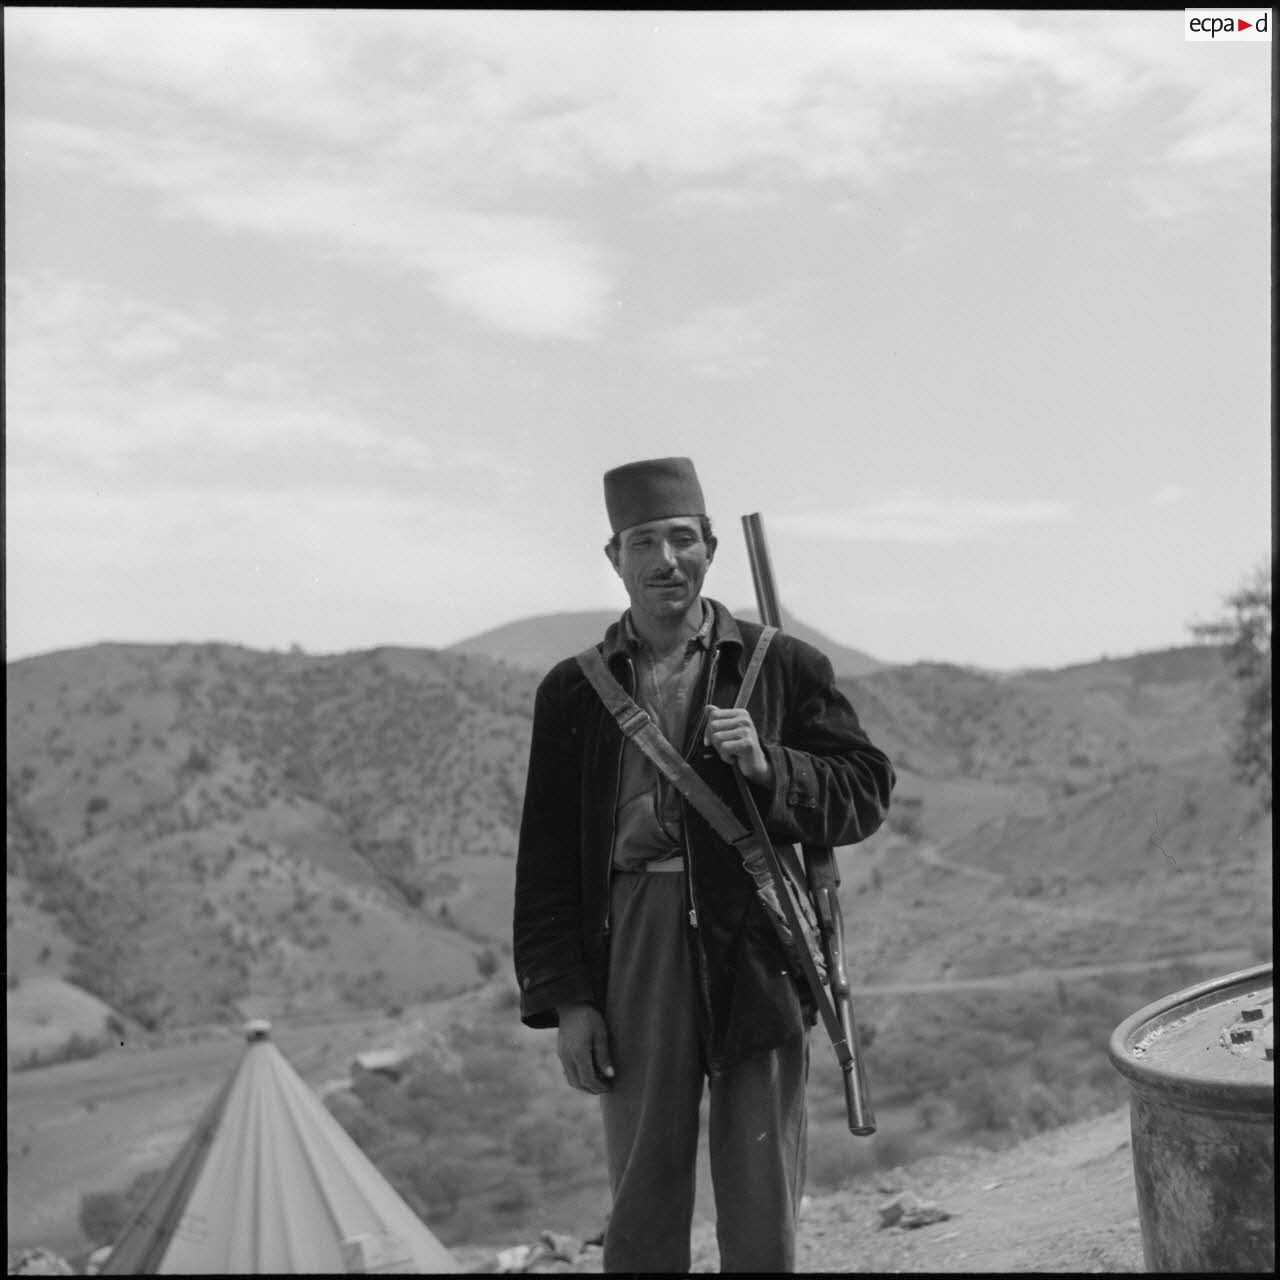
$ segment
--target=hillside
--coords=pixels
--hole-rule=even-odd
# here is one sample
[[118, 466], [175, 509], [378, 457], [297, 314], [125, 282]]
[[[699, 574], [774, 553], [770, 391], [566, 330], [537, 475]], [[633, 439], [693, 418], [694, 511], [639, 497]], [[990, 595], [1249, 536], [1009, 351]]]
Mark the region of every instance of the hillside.
[[1216, 650], [1197, 647], [1048, 672], [1004, 676], [930, 664], [891, 668], [846, 684], [847, 693], [900, 770], [890, 830], [910, 839], [911, 858], [887, 857], [879, 837], [871, 843], [873, 881], [902, 904], [890, 924], [873, 909], [869, 927], [854, 937], [871, 974], [924, 977], [944, 966], [948, 977], [1015, 971], [1021, 964], [1170, 956], [1240, 944], [1269, 955], [1271, 923], [1271, 820], [1252, 793], [1232, 778], [1227, 745], [1236, 709], [1236, 692]]
[[[326, 1095], [335, 1112], [446, 1242], [523, 1240], [533, 1226], [589, 1234], [605, 1202], [592, 1109], [560, 1084], [551, 1038], [518, 1026], [507, 952], [514, 851], [537, 674], [477, 655], [398, 648], [322, 656], [213, 645], [101, 645], [8, 664], [8, 814], [9, 1067], [61, 1063], [10, 1077], [10, 1236], [34, 1243], [79, 1238], [73, 1220], [80, 1193], [123, 1188], [175, 1147], [216, 1077], [196, 1070], [198, 1045], [261, 1013], [307, 1048], [307, 1079], [342, 1085]], [[809, 1185], [815, 1197], [976, 1138], [1002, 1144], [1122, 1106], [1125, 1091], [1104, 1057], [1107, 1035], [1126, 1014], [1159, 995], [1270, 953], [1270, 817], [1229, 774], [1226, 746], [1236, 694], [1215, 650], [1189, 648], [1062, 669], [1000, 675], [935, 664], [880, 668], [843, 682], [869, 733], [898, 763], [900, 782], [886, 828], [840, 857], [850, 972], [880, 1129], [871, 1143], [850, 1142], [830, 1051], [816, 1047], [810, 1087]], [[413, 1048], [414, 1066], [395, 1086], [342, 1083], [354, 1048], [374, 1036]], [[154, 1060], [145, 1101], [136, 1097], [138, 1073]], [[439, 1023], [445, 1008], [466, 1010], [456, 1025]]]
[[[465, 639], [449, 646], [449, 651], [479, 655], [542, 675], [560, 660], [575, 653], [600, 640], [607, 629], [622, 614], [618, 611], [597, 610], [540, 615], [515, 621]], [[794, 618], [783, 610], [784, 627], [787, 631], [817, 646], [829, 657], [838, 676], [853, 678], [883, 667], [884, 663], [856, 649], [845, 646]], [[754, 606], [734, 611], [736, 616], [759, 621], [759, 615]]]
[[531, 678], [473, 657], [391, 649], [330, 657], [255, 652], [226, 645], [104, 646], [19, 661], [8, 666], [8, 846], [10, 924], [28, 938], [41, 921], [57, 925], [17, 976], [60, 970], [145, 1028], [240, 1017], [254, 1010], [277, 1014], [402, 1003], [461, 989], [497, 963], [489, 944], [506, 933], [505, 885], [509, 882], [527, 750]]
[[[257, 652], [229, 645], [102, 645], [8, 664], [7, 862], [11, 974], [70, 979], [143, 1028], [402, 1004], [461, 989], [502, 965], [535, 674], [478, 655], [392, 648], [332, 656]], [[1228, 773], [1227, 746], [1236, 693], [1216, 649], [1196, 647], [1058, 670], [999, 675], [930, 663], [878, 669], [844, 683], [866, 726], [897, 763], [900, 780], [888, 828], [844, 860], [849, 908], [872, 919], [850, 939], [868, 981], [947, 966], [950, 973], [997, 971], [1014, 956], [1166, 955], [1170, 946], [1212, 951], [1228, 918], [1240, 937], [1270, 926], [1256, 896], [1270, 821]], [[960, 899], [974, 915], [942, 925], [933, 916]]]

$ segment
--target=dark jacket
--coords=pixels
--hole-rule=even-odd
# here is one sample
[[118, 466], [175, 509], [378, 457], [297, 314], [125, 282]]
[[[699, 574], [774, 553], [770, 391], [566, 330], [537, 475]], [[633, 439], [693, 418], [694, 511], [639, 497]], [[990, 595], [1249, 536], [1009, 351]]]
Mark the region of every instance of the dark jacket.
[[[532, 1027], [555, 1027], [557, 1005], [587, 1001], [604, 1010], [608, 974], [610, 861], [624, 736], [572, 657], [554, 666], [537, 689], [529, 766], [517, 860], [513, 943], [523, 1022]], [[768, 651], [748, 707], [775, 775], [772, 789], [752, 788], [770, 835], [779, 844], [849, 845], [870, 836], [884, 820], [895, 778], [890, 760], [866, 737], [850, 704], [836, 687], [830, 662], [813, 646], [780, 632]], [[704, 1041], [710, 1070], [777, 1046], [811, 1021], [801, 1001], [802, 976], [789, 974], [779, 942], [738, 855], [685, 803], [686, 889], [696, 967], [701, 981]], [[692, 706], [732, 707], [761, 626], [734, 618], [715, 601], [715, 642]], [[696, 769], [745, 822], [730, 767], [696, 740], [678, 744]], [[610, 626], [600, 647], [621, 686], [634, 695], [636, 674], [618, 622]], [[691, 711], [688, 732], [696, 737], [702, 717]]]

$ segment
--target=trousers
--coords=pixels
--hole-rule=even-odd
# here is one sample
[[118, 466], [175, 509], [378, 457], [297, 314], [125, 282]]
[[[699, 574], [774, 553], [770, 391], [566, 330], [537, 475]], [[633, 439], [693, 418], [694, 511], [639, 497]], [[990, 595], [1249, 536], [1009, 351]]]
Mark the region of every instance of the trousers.
[[709, 1153], [721, 1271], [793, 1272], [796, 1220], [803, 1187], [806, 1140], [805, 1090], [809, 1057], [807, 1032], [769, 1052], [742, 1061], [708, 1078], [699, 1024], [697, 976], [686, 930], [682, 874], [615, 873], [611, 895], [612, 936], [606, 1014], [615, 1079], [611, 1091], [600, 1096], [613, 1204], [605, 1234], [603, 1265], [605, 1272], [688, 1272], [690, 1265], [700, 1111], [704, 1090], [709, 1089]]

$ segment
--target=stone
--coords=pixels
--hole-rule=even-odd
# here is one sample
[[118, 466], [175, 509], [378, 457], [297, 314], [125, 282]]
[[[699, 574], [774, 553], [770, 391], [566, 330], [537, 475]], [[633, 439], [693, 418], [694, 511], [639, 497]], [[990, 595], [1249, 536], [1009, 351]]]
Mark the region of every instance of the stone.
[[951, 1219], [951, 1214], [934, 1202], [925, 1200], [908, 1191], [903, 1191], [878, 1208], [878, 1227], [882, 1228], [897, 1226], [907, 1230]]
[[533, 1247], [528, 1245], [520, 1245], [510, 1247], [499, 1252], [496, 1259], [498, 1273], [516, 1273], [524, 1271], [533, 1251]]
[[878, 1217], [878, 1227], [881, 1229], [895, 1225], [902, 1217], [903, 1210], [900, 1197], [891, 1200], [880, 1206], [877, 1211]]
[[67, 1261], [51, 1251], [42, 1247], [35, 1247], [24, 1251], [9, 1260], [7, 1270], [10, 1275], [68, 1276], [76, 1273]]
[[576, 1260], [582, 1249], [581, 1243], [574, 1237], [570, 1235], [544, 1230], [540, 1236], [540, 1242], [549, 1252], [552, 1256], [571, 1262]]

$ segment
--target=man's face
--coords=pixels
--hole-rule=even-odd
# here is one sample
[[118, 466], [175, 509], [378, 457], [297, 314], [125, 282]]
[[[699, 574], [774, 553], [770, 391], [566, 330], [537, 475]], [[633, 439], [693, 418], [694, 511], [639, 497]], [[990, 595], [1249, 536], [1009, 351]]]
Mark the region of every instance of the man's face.
[[691, 516], [668, 518], [633, 526], [621, 532], [617, 552], [610, 545], [608, 554], [629, 595], [633, 610], [657, 620], [683, 616], [699, 596], [706, 573], [714, 557], [716, 540], [704, 541], [700, 519]]

